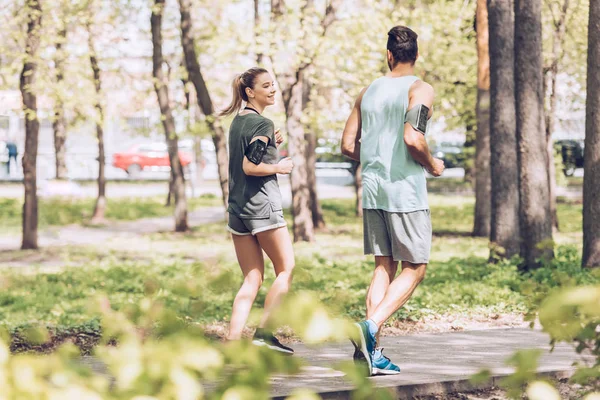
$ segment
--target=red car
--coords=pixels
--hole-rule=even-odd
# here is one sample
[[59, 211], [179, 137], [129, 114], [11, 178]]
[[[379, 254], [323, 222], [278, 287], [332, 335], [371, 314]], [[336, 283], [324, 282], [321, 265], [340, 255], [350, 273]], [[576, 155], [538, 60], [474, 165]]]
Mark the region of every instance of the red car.
[[[112, 165], [117, 168], [123, 169], [128, 173], [130, 177], [137, 177], [142, 170], [163, 171], [170, 171], [170, 162], [166, 144], [160, 143], [153, 143], [151, 144], [140, 144], [132, 146], [128, 151], [113, 154], [113, 160]], [[192, 161], [192, 154], [180, 150], [179, 155], [182, 165], [185, 169]]]

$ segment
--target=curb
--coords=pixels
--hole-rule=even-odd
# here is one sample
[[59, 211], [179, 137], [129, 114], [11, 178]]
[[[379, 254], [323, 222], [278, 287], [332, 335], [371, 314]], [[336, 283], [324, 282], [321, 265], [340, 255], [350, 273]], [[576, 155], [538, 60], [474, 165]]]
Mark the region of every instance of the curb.
[[[379, 389], [387, 389], [397, 400], [408, 400], [412, 399], [416, 396], [425, 396], [450, 394], [460, 392], [470, 392], [470, 391], [491, 389], [499, 387], [500, 381], [505, 377], [512, 374], [493, 374], [487, 383], [477, 385], [473, 385], [469, 379], [459, 379], [437, 382], [414, 384], [403, 384], [392, 386], [380, 386]], [[324, 400], [349, 400], [353, 398], [354, 390], [343, 390], [339, 391], [315, 393]], [[574, 374], [574, 369], [556, 370], [539, 372], [536, 376], [556, 380], [565, 378], [569, 378]], [[284, 400], [288, 396], [282, 396], [272, 397], [273, 400]], [[376, 387], [377, 382], [372, 380]]]

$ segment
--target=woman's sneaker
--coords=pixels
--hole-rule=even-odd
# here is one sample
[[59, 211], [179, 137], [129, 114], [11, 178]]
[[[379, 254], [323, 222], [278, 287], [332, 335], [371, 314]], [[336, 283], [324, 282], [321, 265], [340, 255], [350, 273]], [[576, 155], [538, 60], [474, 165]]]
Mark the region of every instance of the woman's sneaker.
[[374, 352], [372, 358], [372, 374], [375, 375], [379, 374], [386, 375], [393, 375], [398, 374], [401, 372], [399, 367], [392, 363], [390, 359], [382, 354], [383, 348], [377, 348]]
[[273, 335], [273, 333], [262, 328], [257, 328], [252, 341], [253, 344], [259, 346], [265, 346], [270, 349], [286, 354], [290, 355], [294, 354], [294, 350], [280, 343], [278, 339]]

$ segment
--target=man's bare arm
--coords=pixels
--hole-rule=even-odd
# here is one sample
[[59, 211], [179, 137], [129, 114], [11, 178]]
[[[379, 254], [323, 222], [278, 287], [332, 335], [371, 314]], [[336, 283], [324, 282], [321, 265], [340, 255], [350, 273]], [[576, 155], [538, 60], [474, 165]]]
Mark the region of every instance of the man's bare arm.
[[361, 127], [361, 112], [360, 107], [363, 95], [368, 88], [364, 88], [356, 99], [355, 104], [347, 121], [343, 133], [341, 143], [341, 149], [342, 153], [353, 160], [360, 161], [360, 149]]
[[[425, 137], [422, 133], [415, 130], [409, 123], [405, 123], [404, 132], [404, 141], [412, 157], [426, 169], [430, 173], [435, 176], [440, 176], [444, 169], [443, 162], [431, 156]], [[434, 97], [434, 89], [428, 84], [418, 80], [411, 88], [409, 94], [409, 110], [420, 103], [431, 109], [427, 118], [431, 117]]]

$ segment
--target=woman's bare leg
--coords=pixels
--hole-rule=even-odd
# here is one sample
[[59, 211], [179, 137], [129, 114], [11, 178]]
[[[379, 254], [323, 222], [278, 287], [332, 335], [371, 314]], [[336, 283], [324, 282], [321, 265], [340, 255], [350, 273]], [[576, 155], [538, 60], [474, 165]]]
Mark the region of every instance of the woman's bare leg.
[[234, 300], [230, 325], [228, 340], [236, 340], [241, 339], [243, 330], [249, 316], [250, 310], [263, 281], [264, 273], [264, 260], [262, 250], [256, 238], [250, 235], [242, 236], [244, 235], [232, 235], [237, 258], [244, 277], [244, 281]]
[[265, 325], [274, 310], [279, 304], [291, 286], [292, 274], [295, 264], [293, 248], [287, 227], [279, 228], [259, 233], [256, 235], [260, 245], [272, 262], [275, 270], [276, 278], [268, 293], [265, 301], [264, 310], [259, 326], [261, 329]]

